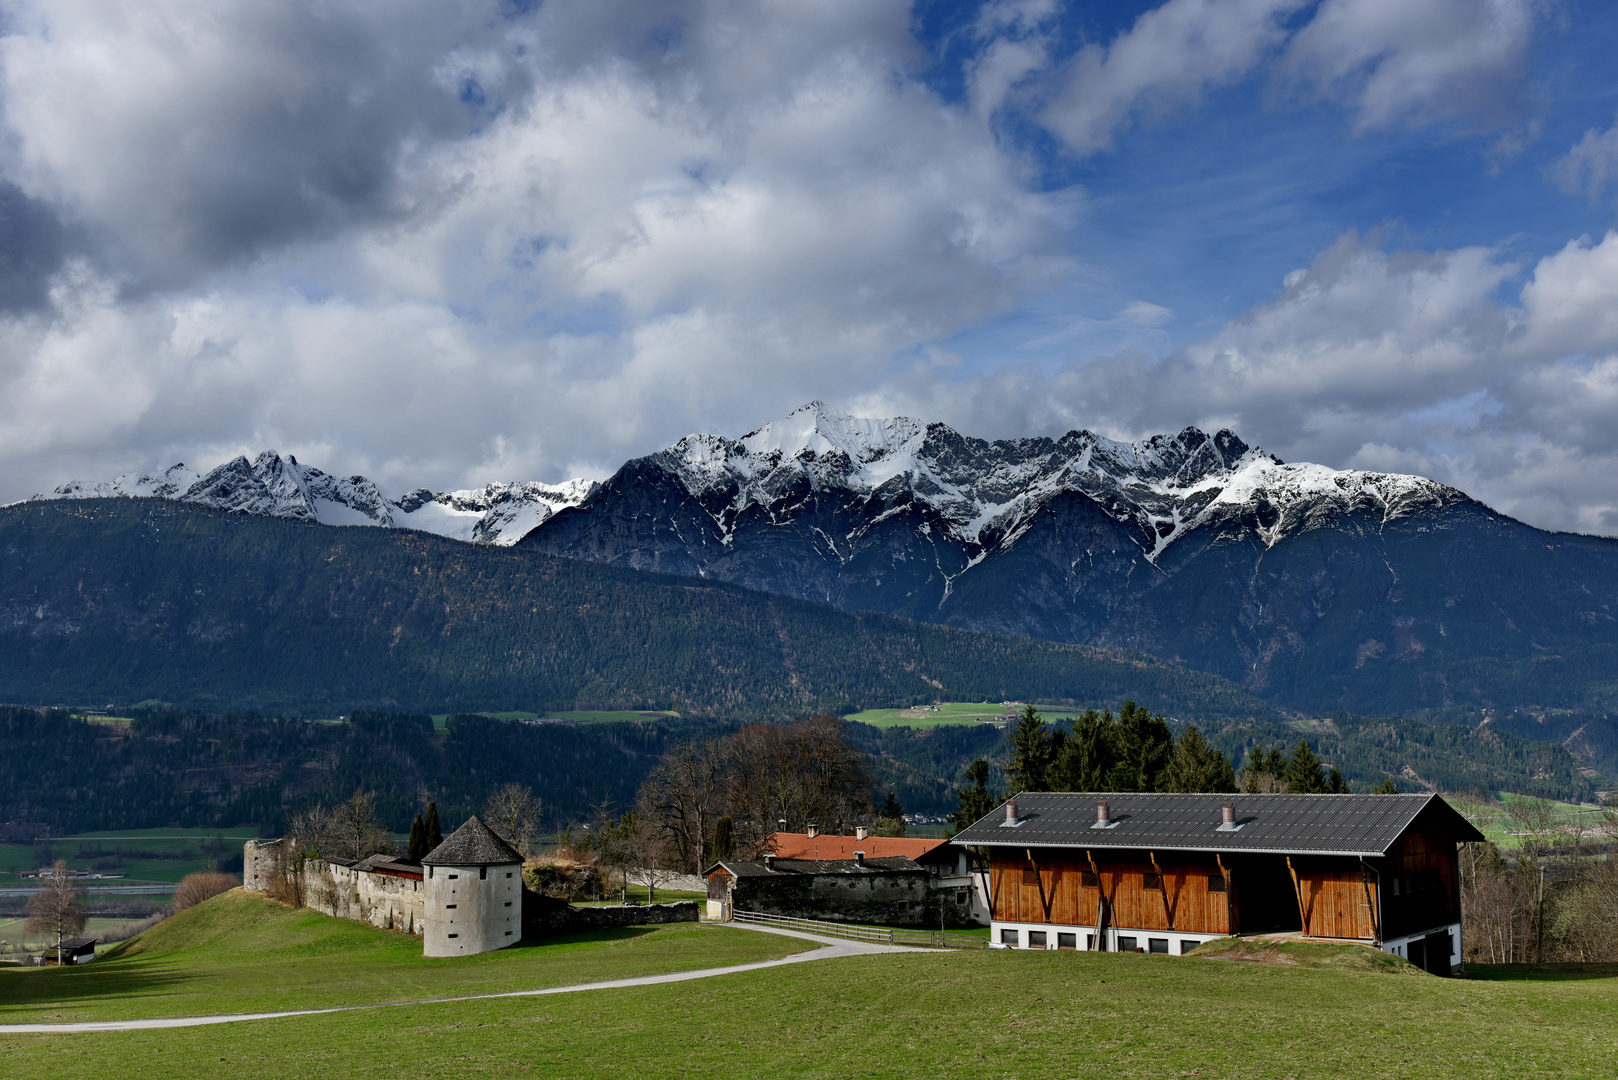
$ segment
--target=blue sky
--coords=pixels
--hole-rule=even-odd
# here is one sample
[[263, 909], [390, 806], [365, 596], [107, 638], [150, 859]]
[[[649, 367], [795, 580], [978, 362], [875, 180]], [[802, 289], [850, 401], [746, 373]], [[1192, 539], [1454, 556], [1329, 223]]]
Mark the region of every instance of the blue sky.
[[1290, 460], [1424, 473], [1543, 527], [1618, 532], [1618, 173], [1618, 12], [1606, 5], [1548, 0], [1172, 0], [1159, 4], [720, 0], [220, 2], [177, 0], [0, 0], [0, 499], [181, 460], [197, 466], [272, 447], [336, 472], [368, 474], [392, 490], [601, 474], [696, 430], [738, 435], [815, 397], [864, 415], [912, 414], [993, 438], [1088, 428], [1119, 438], [1222, 424]]

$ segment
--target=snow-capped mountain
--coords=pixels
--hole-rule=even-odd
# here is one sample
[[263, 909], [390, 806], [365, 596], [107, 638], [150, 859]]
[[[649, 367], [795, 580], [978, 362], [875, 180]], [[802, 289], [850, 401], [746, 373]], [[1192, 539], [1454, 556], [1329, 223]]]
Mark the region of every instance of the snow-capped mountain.
[[[1457, 490], [1421, 477], [1286, 463], [1224, 430], [1211, 434], [1192, 428], [1130, 444], [1075, 430], [1061, 437], [987, 441], [909, 419], [863, 420], [814, 403], [738, 439], [695, 434], [660, 452], [630, 461], [577, 506], [561, 509], [520, 542], [556, 555], [720, 580], [770, 592], [1009, 635], [1140, 649], [1224, 675], [1261, 692], [1285, 692], [1301, 678], [1314, 688], [1363, 683], [1365, 694], [1391, 693], [1406, 666], [1460, 647], [1471, 638], [1521, 637], [1520, 625], [1491, 608], [1494, 581], [1521, 551], [1556, 550], [1561, 540], [1505, 518]], [[1610, 620], [1603, 601], [1578, 618]]]
[[[691, 435], [654, 459], [675, 474], [694, 498], [724, 497], [725, 505], [715, 522], [723, 539], [750, 508], [774, 506], [782, 491], [806, 483], [814, 490], [890, 499], [901, 490], [936, 513], [951, 537], [969, 545], [1008, 547], [1042, 504], [1061, 493], [1080, 492], [1103, 506], [1110, 515], [1139, 529], [1143, 557], [1152, 562], [1177, 538], [1201, 526], [1251, 510], [1261, 510], [1254, 531], [1267, 545], [1308, 526], [1325, 510], [1373, 508], [1389, 519], [1465, 497], [1462, 493], [1417, 476], [1334, 469], [1312, 464], [1292, 465], [1247, 444], [1227, 429], [1210, 436], [1195, 428], [1134, 443], [1118, 442], [1080, 430], [1057, 439], [1033, 438], [990, 442], [962, 436], [942, 423], [923, 424], [912, 419], [864, 420], [813, 402], [736, 440], [710, 435]], [[841, 554], [849, 545], [827, 536], [827, 544]]]
[[107, 483], [71, 482], [34, 498], [38, 500], [138, 497], [166, 498], [233, 512], [327, 524], [411, 528], [470, 542], [509, 546], [561, 508], [578, 505], [594, 490], [595, 482], [578, 478], [555, 486], [534, 482], [489, 484], [480, 489], [440, 492], [422, 488], [395, 500], [387, 498], [372, 481], [362, 476], [336, 477], [271, 450], [249, 461], [244, 455], [200, 475], [179, 463], [159, 473], [124, 474]]

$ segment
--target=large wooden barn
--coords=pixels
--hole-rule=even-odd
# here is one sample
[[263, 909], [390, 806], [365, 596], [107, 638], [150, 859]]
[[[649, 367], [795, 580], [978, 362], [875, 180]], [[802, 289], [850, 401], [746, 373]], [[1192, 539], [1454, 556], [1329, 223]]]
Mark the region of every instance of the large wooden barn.
[[1437, 795], [1247, 795], [1088, 793], [1023, 793], [956, 836], [952, 843], [989, 850], [991, 938], [996, 947], [1183, 953], [1216, 936], [1296, 932], [1308, 937], [1362, 942], [1405, 957], [1429, 971], [1447, 975], [1460, 963], [1461, 931], [1457, 844], [1485, 838]]

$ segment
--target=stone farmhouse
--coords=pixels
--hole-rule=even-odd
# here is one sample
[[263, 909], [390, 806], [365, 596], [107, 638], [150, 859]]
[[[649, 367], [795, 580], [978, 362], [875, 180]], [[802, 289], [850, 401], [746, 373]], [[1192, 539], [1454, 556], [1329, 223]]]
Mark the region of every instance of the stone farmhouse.
[[1365, 944], [1403, 957], [1430, 972], [1447, 975], [1460, 965], [1461, 923], [1457, 845], [1485, 838], [1438, 795], [1248, 795], [1093, 793], [1022, 793], [954, 837], [951, 844], [988, 849], [992, 942], [996, 947], [1183, 953], [1214, 937], [1229, 935], [1288, 935]]
[[967, 854], [942, 840], [871, 837], [862, 827], [851, 837], [823, 835], [812, 827], [805, 834], [775, 833], [766, 842], [773, 851], [757, 861], [721, 860], [706, 870], [709, 919], [728, 920], [736, 910], [802, 918], [930, 928], [967, 925], [977, 921], [972, 877], [967, 874]]

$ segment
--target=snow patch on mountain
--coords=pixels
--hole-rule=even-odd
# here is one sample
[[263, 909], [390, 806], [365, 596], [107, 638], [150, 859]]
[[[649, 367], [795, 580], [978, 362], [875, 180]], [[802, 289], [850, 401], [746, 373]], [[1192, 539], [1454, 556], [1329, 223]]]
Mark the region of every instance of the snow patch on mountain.
[[872, 419], [852, 416], [816, 401], [735, 440], [708, 434], [690, 435], [654, 458], [673, 471], [695, 497], [729, 492], [729, 505], [718, 519], [722, 528], [752, 506], [768, 508], [805, 480], [817, 491], [862, 499], [894, 497], [900, 489], [938, 514], [952, 537], [975, 548], [1012, 544], [1048, 500], [1069, 491], [1085, 494], [1117, 520], [1135, 524], [1145, 558], [1154, 562], [1178, 537], [1206, 524], [1242, 519], [1266, 545], [1320, 523], [1339, 511], [1370, 508], [1387, 520], [1464, 497], [1462, 493], [1421, 477], [1287, 464], [1224, 429], [1211, 435], [1194, 428], [1133, 443], [1113, 440], [1083, 430], [1060, 437], [988, 441], [966, 437], [941, 423], [926, 424], [910, 418]]
[[240, 513], [336, 525], [410, 528], [475, 543], [510, 546], [561, 508], [579, 505], [597, 487], [594, 481], [574, 479], [555, 486], [534, 482], [488, 484], [484, 488], [443, 492], [419, 489], [398, 500], [388, 499], [373, 481], [361, 476], [337, 477], [270, 450], [250, 461], [243, 455], [200, 475], [179, 463], [159, 473], [125, 474], [103, 483], [70, 482], [33, 498], [39, 500], [144, 497], [163, 498]]

